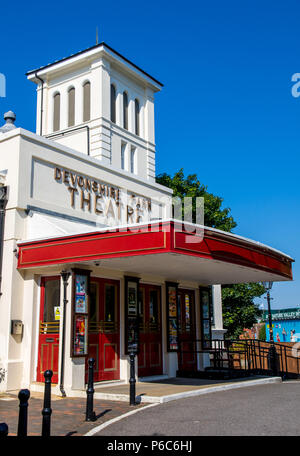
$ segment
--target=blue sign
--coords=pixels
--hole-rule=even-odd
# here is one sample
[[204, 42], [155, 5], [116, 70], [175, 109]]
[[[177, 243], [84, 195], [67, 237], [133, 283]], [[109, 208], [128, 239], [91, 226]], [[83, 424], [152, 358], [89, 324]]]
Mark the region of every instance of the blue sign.
[[[298, 320], [276, 320], [272, 322], [273, 330], [273, 334], [274, 342], [300, 342], [300, 319]], [[268, 341], [270, 340], [269, 329], [269, 324], [266, 320], [266, 340]]]

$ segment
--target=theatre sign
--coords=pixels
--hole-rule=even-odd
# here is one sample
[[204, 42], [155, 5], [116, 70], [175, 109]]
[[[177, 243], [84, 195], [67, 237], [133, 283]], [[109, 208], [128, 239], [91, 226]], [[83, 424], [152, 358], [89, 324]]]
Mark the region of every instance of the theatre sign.
[[87, 211], [96, 215], [101, 221], [108, 220], [115, 222], [116, 225], [126, 223], [138, 223], [146, 221], [150, 221], [151, 211], [151, 199], [129, 193], [125, 190], [99, 181], [76, 172], [59, 167], [54, 167], [54, 178], [57, 183], [65, 185], [69, 195], [66, 194], [66, 198], [69, 198], [69, 204], [73, 209]]

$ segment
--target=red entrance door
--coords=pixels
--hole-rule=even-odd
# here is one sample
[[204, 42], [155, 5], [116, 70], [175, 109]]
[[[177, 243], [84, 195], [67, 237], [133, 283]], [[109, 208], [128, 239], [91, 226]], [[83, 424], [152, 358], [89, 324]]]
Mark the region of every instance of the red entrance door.
[[59, 342], [60, 292], [60, 277], [44, 277], [41, 281], [40, 319], [39, 320], [39, 345], [38, 354], [37, 377], [37, 381], [43, 382], [44, 378], [43, 374], [45, 370], [49, 369], [53, 371], [52, 383], [58, 383], [58, 369], [59, 347]]
[[109, 279], [91, 278], [90, 289], [89, 324], [89, 342], [88, 340], [89, 353], [88, 358], [92, 357], [96, 360], [94, 372], [94, 381], [115, 380], [120, 378], [119, 356], [120, 348], [119, 321], [119, 282]]
[[139, 313], [140, 317], [139, 338], [138, 371], [138, 375], [141, 377], [145, 376], [158, 375], [162, 374], [162, 344], [161, 321], [161, 292], [160, 287], [151, 285], [139, 284]]
[[194, 291], [190, 290], [178, 289], [178, 327], [180, 346], [183, 353], [179, 352], [179, 368], [185, 370], [197, 370], [197, 360], [195, 351], [195, 341], [196, 337], [195, 326], [195, 296]]

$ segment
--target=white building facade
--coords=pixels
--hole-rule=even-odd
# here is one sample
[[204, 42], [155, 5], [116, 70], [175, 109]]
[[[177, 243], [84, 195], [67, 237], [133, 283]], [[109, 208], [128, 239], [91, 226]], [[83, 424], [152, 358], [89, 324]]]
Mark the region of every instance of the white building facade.
[[[180, 342], [191, 348], [191, 353], [183, 362], [182, 369], [203, 370], [208, 362], [207, 357], [195, 351], [195, 347], [212, 338], [222, 338], [224, 334], [222, 319], [221, 286], [214, 284], [291, 279], [291, 258], [266, 246], [234, 235], [203, 227], [201, 237], [195, 225], [178, 229], [178, 223], [171, 220], [172, 190], [155, 183], [155, 163], [154, 96], [162, 88], [162, 84], [103, 42], [77, 54], [28, 73], [28, 78], [37, 84], [37, 134], [18, 128], [0, 129], [0, 163], [3, 198], [2, 275], [0, 315], [0, 368], [2, 373], [0, 391], [29, 387], [37, 390], [47, 368], [53, 371], [53, 383], [57, 383], [57, 391], [71, 395], [85, 388], [88, 357], [96, 359], [95, 382], [120, 381], [129, 382], [128, 350], [134, 346], [138, 351], [136, 363], [138, 377], [166, 376], [174, 377], [178, 368], [178, 351]], [[66, 281], [65, 271], [70, 274]]]

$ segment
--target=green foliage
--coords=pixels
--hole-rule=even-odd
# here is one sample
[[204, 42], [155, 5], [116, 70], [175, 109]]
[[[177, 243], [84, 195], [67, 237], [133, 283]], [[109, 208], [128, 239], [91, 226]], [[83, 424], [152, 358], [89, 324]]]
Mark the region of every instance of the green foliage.
[[[185, 176], [182, 168], [172, 177], [166, 173], [161, 174], [157, 176], [156, 181], [162, 185], [166, 186], [173, 189], [173, 196], [182, 198], [187, 197], [204, 197], [204, 225], [225, 231], [231, 232], [237, 225], [232, 216], [229, 208], [222, 208], [223, 198], [214, 195], [208, 192], [206, 186], [200, 183], [196, 174]], [[227, 330], [226, 338], [238, 338], [245, 328], [251, 328], [261, 315], [261, 311], [254, 303], [254, 298], [261, 296], [265, 291], [261, 284], [254, 283], [249, 284], [239, 284], [222, 286], [223, 312], [224, 326]], [[195, 213], [195, 202], [194, 200], [193, 212]]]
[[251, 328], [256, 323], [258, 318], [262, 315], [262, 312], [254, 302], [254, 298], [259, 297], [266, 292], [264, 288], [260, 283], [249, 283], [247, 284], [238, 284], [222, 286], [223, 323], [225, 328], [227, 329], [226, 337], [236, 339], [242, 334], [244, 328]]
[[259, 333], [259, 339], [265, 341], [266, 339], [266, 326], [265, 324], [260, 328]]
[[[187, 197], [204, 197], [204, 224], [207, 226], [216, 228], [225, 231], [230, 231], [236, 227], [237, 225], [230, 213], [230, 208], [221, 208], [224, 199], [207, 191], [207, 187], [200, 183], [196, 174], [192, 174], [185, 177], [184, 174], [183, 169], [181, 169], [175, 173], [173, 177], [166, 173], [161, 174], [156, 177], [156, 181], [160, 184], [173, 189], [173, 196], [182, 198]], [[195, 221], [195, 199], [193, 202], [193, 221]]]

